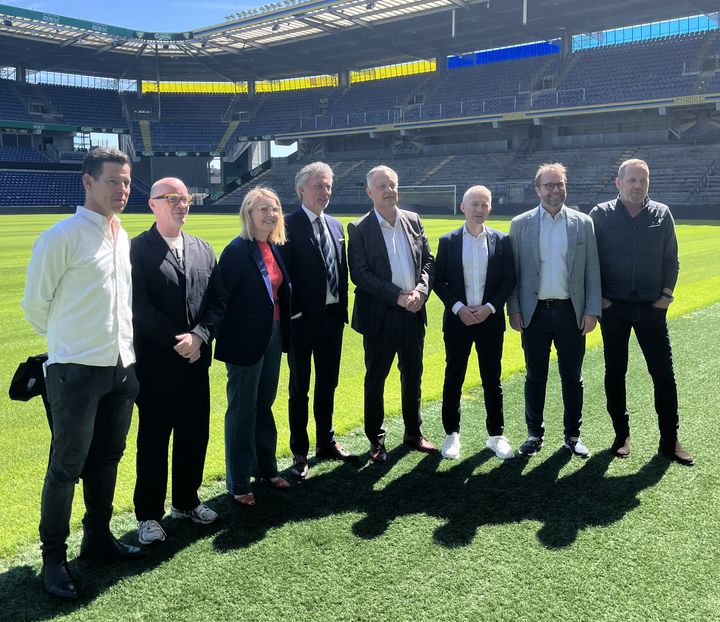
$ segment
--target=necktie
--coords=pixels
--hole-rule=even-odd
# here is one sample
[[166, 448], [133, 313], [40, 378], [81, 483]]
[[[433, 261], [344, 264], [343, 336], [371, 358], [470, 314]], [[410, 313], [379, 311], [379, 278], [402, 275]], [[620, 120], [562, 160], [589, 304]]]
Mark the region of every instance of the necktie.
[[175, 247], [174, 250], [177, 261], [179, 266], [181, 270], [184, 270], [184, 264], [183, 260], [182, 255], [179, 248]]
[[322, 216], [318, 216], [315, 221], [319, 234], [320, 246], [326, 269], [326, 274], [330, 292], [333, 297], [338, 297], [338, 285], [333, 255], [330, 248], [330, 242], [325, 232], [324, 222]]

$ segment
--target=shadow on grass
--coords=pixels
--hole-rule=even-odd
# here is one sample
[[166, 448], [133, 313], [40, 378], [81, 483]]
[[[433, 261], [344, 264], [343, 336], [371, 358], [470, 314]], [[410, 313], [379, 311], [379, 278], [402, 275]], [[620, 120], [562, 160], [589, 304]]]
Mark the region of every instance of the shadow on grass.
[[[398, 517], [417, 514], [435, 517], [443, 521], [432, 536], [437, 545], [449, 548], [469, 546], [480, 527], [516, 523], [527, 520], [542, 523], [536, 535], [542, 545], [553, 550], [571, 545], [584, 528], [611, 525], [638, 505], [638, 493], [658, 483], [671, 463], [658, 454], [633, 474], [620, 477], [605, 477], [612, 456], [608, 450], [597, 453], [567, 477], [558, 478], [571, 456], [562, 448], [543, 461], [518, 458], [500, 463], [488, 472], [475, 473], [479, 467], [495, 457], [486, 449], [444, 470], [437, 470], [442, 459], [438, 453], [425, 456], [406, 472], [402, 458], [410, 451], [402, 445], [390, 451], [390, 464], [386, 466], [349, 461], [280, 492], [263, 486], [256, 489], [258, 505], [252, 508], [239, 507], [226, 495], [218, 495], [209, 503], [222, 514], [218, 523], [207, 527], [166, 519], [164, 523], [170, 537], [161, 546], [149, 547], [144, 560], [122, 564], [102, 564], [71, 560], [69, 566], [83, 595], [76, 603], [60, 603], [46, 596], [33, 566], [19, 565], [0, 575], [0, 594], [4, 595], [0, 620], [9, 611], [13, 620], [44, 620], [83, 608], [121, 580], [153, 570], [199, 540], [214, 538], [215, 549], [222, 552], [248, 547], [264, 539], [269, 531], [288, 524], [348, 513], [364, 515], [351, 528], [357, 537], [368, 540], [381, 536]], [[124, 533], [122, 541], [135, 544], [135, 530]]]

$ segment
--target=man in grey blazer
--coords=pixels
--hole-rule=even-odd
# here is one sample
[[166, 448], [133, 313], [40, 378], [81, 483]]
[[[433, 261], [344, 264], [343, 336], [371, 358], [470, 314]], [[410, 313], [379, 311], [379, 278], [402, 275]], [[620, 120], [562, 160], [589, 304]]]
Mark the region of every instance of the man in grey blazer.
[[543, 416], [550, 352], [553, 342], [557, 350], [564, 408], [564, 446], [574, 455], [585, 458], [591, 454], [580, 438], [583, 400], [582, 363], [585, 350], [585, 336], [593, 330], [601, 313], [601, 288], [598, 255], [592, 220], [586, 215], [565, 207], [567, 179], [565, 166], [558, 163], [540, 165], [535, 177], [535, 190], [540, 200], [539, 206], [514, 218], [509, 231], [515, 262], [517, 285], [507, 304], [511, 327], [521, 332], [526, 365], [525, 398], [525, 417], [529, 436], [519, 449], [520, 454], [533, 455], [542, 448], [544, 432]]
[[385, 446], [383, 386], [397, 353], [400, 368], [402, 413], [405, 426], [404, 443], [420, 451], [431, 452], [436, 448], [422, 435], [420, 407], [423, 350], [426, 320], [425, 304], [432, 286], [435, 263], [418, 214], [398, 208], [398, 175], [387, 166], [378, 166], [369, 171], [367, 178], [367, 192], [373, 203], [373, 209], [363, 217], [348, 225], [348, 263], [351, 279], [356, 286], [352, 328], [362, 334], [365, 354], [364, 409], [365, 431], [371, 444], [370, 459], [385, 464], [388, 458]]

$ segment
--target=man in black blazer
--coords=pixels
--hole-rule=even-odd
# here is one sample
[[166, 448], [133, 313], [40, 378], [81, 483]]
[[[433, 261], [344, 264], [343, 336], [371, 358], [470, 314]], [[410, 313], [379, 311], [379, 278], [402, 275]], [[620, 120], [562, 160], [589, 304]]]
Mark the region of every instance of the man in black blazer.
[[377, 166], [367, 173], [367, 193], [373, 203], [373, 210], [349, 225], [348, 263], [352, 281], [356, 285], [352, 327], [362, 335], [365, 354], [364, 408], [365, 432], [371, 444], [370, 459], [385, 464], [389, 458], [385, 449], [384, 412], [384, 384], [397, 353], [400, 371], [402, 411], [405, 430], [403, 442], [419, 451], [432, 452], [436, 447], [422, 435], [420, 408], [423, 346], [427, 319], [425, 303], [433, 285], [434, 261], [418, 214], [398, 208], [398, 175], [387, 166]]
[[160, 522], [164, 515], [168, 473], [168, 445], [171, 432], [173, 437], [171, 516], [203, 524], [210, 524], [218, 517], [214, 511], [200, 502], [197, 492], [201, 484], [209, 432], [210, 399], [208, 369], [211, 362], [211, 342], [225, 309], [213, 251], [207, 243], [182, 231], [192, 200], [183, 181], [173, 178], [164, 178], [152, 185], [149, 202], [156, 221], [150, 229], [131, 240], [134, 341], [140, 390], [137, 400], [139, 419], [137, 450], [137, 477], [134, 500], [140, 544], [165, 541], [166, 534]]
[[488, 437], [486, 446], [502, 459], [514, 458], [514, 452], [504, 434], [503, 394], [501, 383], [501, 364], [504, 334], [506, 328], [504, 306], [516, 283], [513, 256], [508, 235], [485, 226], [486, 219], [492, 210], [492, 198], [490, 190], [483, 186], [473, 186], [466, 191], [460, 207], [465, 216], [465, 223], [461, 228], [440, 237], [435, 269], [435, 291], [444, 303], [443, 329], [446, 354], [446, 366], [443, 391], [442, 418], [446, 436], [442, 446], [442, 455], [449, 459], [458, 458], [460, 450], [460, 398], [472, 345], [475, 345], [484, 394]]
[[309, 438], [307, 433], [311, 359], [315, 364], [315, 381], [313, 407], [316, 430], [316, 458], [347, 460], [352, 456], [336, 441], [333, 427], [334, 395], [338, 383], [344, 326], [348, 320], [348, 273], [343, 226], [339, 221], [325, 213], [332, 193], [333, 173], [331, 167], [319, 161], [304, 166], [296, 175], [295, 188], [302, 205], [285, 219], [287, 242], [279, 248], [292, 284], [292, 326], [288, 356], [290, 372], [288, 409], [290, 434], [290, 446], [293, 456], [292, 473], [303, 479], [308, 473]]

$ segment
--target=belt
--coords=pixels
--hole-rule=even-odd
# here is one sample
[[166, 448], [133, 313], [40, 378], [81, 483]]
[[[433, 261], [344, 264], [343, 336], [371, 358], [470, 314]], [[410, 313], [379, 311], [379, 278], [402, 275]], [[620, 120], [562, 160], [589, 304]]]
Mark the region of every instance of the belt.
[[538, 306], [549, 309], [557, 308], [573, 304], [570, 298], [567, 299], [550, 299], [538, 300]]

